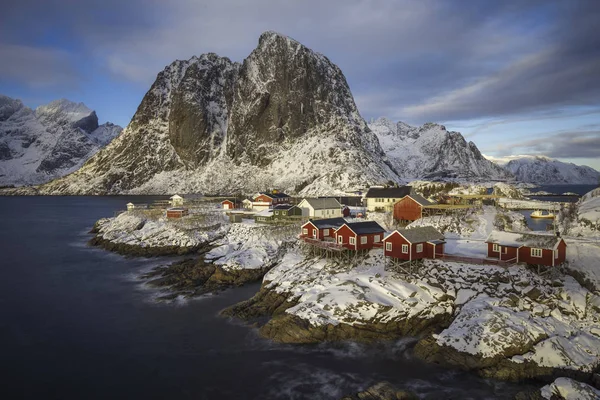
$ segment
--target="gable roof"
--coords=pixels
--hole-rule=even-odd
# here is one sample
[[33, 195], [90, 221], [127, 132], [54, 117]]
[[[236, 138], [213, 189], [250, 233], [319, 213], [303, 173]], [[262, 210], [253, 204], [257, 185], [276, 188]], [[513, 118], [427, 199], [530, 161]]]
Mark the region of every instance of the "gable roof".
[[289, 204], [281, 204], [273, 207], [274, 210], [288, 210], [293, 208], [297, 206]]
[[173, 196], [169, 198], [172, 199], [182, 199], [184, 198], [176, 194]]
[[414, 200], [414, 201], [423, 206], [434, 204], [422, 196], [418, 194], [414, 193], [412, 193], [407, 196], [411, 198]]
[[302, 200], [305, 201], [315, 210], [330, 209], [341, 209], [341, 204], [334, 198], [306, 198]]
[[275, 193], [259, 192], [259, 194], [253, 197], [255, 198], [261, 195], [264, 195], [273, 199], [276, 198], [289, 198], [290, 196], [286, 194], [281, 192]]
[[437, 241], [441, 241], [443, 242], [445, 238], [443, 234], [431, 226], [424, 226], [420, 227], [416, 227], [409, 229], [400, 229], [393, 232], [384, 239], [384, 241], [393, 235], [394, 233], [398, 233], [411, 243], [420, 243]]
[[524, 246], [533, 248], [550, 249], [556, 249], [562, 240], [561, 238], [553, 235], [548, 235], [528, 233], [524, 233], [500, 231], [495, 230], [491, 232], [486, 240], [486, 243], [493, 243], [508, 247], [520, 247]]
[[412, 186], [399, 186], [401, 187], [383, 188], [370, 188], [365, 195], [365, 198], [401, 198], [412, 193]]
[[351, 229], [355, 233], [359, 235], [365, 234], [378, 233], [385, 232], [385, 229], [380, 226], [377, 222], [373, 221], [363, 221], [365, 222], [360, 222], [346, 223], [345, 225]]
[[339, 217], [341, 218], [334, 218], [314, 220], [310, 220], [306, 223], [310, 223], [319, 229], [329, 229], [331, 228], [336, 229], [347, 223], [346, 219]]

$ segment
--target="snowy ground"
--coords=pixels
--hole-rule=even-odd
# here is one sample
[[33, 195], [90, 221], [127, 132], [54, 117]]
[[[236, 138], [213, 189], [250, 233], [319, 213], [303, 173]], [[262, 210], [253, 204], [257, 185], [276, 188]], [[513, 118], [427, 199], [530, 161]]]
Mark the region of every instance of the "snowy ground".
[[562, 377], [557, 379], [551, 384], [544, 386], [541, 390], [541, 395], [543, 399], [551, 400], [552, 399], [558, 398], [566, 400], [595, 400], [600, 399], [600, 391], [586, 384], [571, 379]]
[[295, 242], [299, 229], [297, 224], [286, 226], [274, 226], [255, 223], [251, 220], [244, 220], [244, 223], [233, 224], [225, 236], [212, 244], [218, 246], [205, 255], [205, 260], [212, 260], [216, 264], [222, 266], [224, 270], [253, 269], [260, 269], [269, 266], [275, 262], [283, 242]]
[[526, 210], [530, 209], [535, 210], [537, 209], [542, 210], [552, 210], [557, 212], [561, 207], [560, 203], [543, 201], [533, 200], [523, 200], [504, 198], [499, 198], [498, 201], [499, 205], [504, 208], [514, 210]]
[[99, 236], [114, 243], [120, 243], [128, 245], [143, 247], [159, 247], [176, 246], [184, 248], [194, 247], [211, 240], [225, 233], [225, 228], [202, 230], [200, 225], [192, 224], [187, 226], [184, 220], [169, 220], [164, 217], [146, 216], [144, 212], [125, 212], [114, 218], [107, 218], [99, 220], [97, 224]]

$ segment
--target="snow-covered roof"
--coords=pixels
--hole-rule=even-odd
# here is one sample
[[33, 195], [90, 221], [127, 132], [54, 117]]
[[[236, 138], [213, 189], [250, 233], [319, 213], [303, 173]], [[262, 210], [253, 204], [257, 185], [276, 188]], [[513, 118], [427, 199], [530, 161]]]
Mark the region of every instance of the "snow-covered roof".
[[335, 209], [339, 210], [341, 208], [341, 204], [334, 198], [306, 198], [302, 200], [305, 201], [315, 210], [330, 209]]
[[187, 209], [182, 207], [170, 207], [172, 208], [167, 208], [167, 211], [187, 211]]
[[182, 197], [176, 194], [169, 199], [183, 199]]
[[428, 242], [443, 243], [445, 238], [444, 235], [431, 226], [423, 226], [421, 227], [416, 227], [409, 229], [400, 229], [393, 232], [389, 235], [384, 238], [384, 241], [390, 237], [396, 232], [404, 237], [408, 241], [411, 243], [421, 243]]
[[499, 231], [495, 230], [491, 232], [486, 240], [487, 243], [493, 243], [508, 247], [521, 247], [523, 246], [535, 248], [550, 249], [555, 249], [562, 239], [559, 237], [552, 235], [548, 235], [525, 233]]
[[130, 202], [130, 203], [125, 204], [128, 206], [133, 206], [134, 204]]
[[256, 218], [256, 216], [261, 217], [271, 217], [273, 214], [273, 210], [271, 209], [266, 209], [259, 212], [254, 215]]
[[332, 228], [336, 229], [343, 225], [347, 223], [347, 221], [343, 218], [327, 218], [329, 219], [311, 220], [307, 223], [310, 223], [319, 229], [328, 229]]
[[383, 188], [370, 188], [365, 195], [366, 198], [401, 198], [405, 196], [410, 194], [412, 190], [412, 186], [399, 186], [401, 187]]
[[363, 222], [346, 223], [345, 225], [349, 227], [353, 232], [359, 235], [363, 234], [367, 234], [385, 232], [385, 229], [380, 226], [377, 222], [373, 221], [365, 221]]
[[269, 197], [273, 199], [276, 198], [289, 198], [290, 196], [282, 192], [274, 193], [260, 192], [259, 194], [254, 197], [255, 198], [261, 195], [264, 195]]

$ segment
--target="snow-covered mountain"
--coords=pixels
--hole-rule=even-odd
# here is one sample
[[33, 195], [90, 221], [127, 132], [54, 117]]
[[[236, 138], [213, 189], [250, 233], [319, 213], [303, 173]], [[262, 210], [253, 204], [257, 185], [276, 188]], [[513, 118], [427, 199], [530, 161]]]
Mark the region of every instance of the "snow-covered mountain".
[[65, 175], [79, 168], [83, 163], [120, 133], [122, 128], [109, 122], [99, 126], [96, 113], [88, 108], [82, 103], [74, 103], [64, 99], [57, 100], [33, 110], [23, 105], [21, 101], [0, 94], [0, 186], [40, 184]]
[[41, 193], [56, 194], [150, 193], [194, 192], [213, 193], [250, 192], [275, 187], [307, 195], [333, 193], [400, 179], [388, 164], [375, 134], [371, 132], [358, 111], [345, 78], [340, 69], [324, 56], [311, 50], [294, 40], [273, 32], [266, 32], [260, 36], [257, 48], [240, 64], [214, 54], [206, 54], [183, 61], [176, 61], [163, 70], [145, 96], [132, 120], [120, 136], [91, 159], [77, 172], [39, 188]]
[[520, 156], [514, 157], [503, 166], [514, 175], [518, 181], [527, 182], [543, 185], [544, 184], [597, 184], [600, 180], [600, 172], [588, 166], [579, 166], [572, 163], [567, 163], [546, 157], [542, 156]]
[[377, 136], [390, 162], [401, 177], [409, 179], [440, 179], [454, 178], [472, 181], [483, 180], [487, 181], [508, 179], [512, 176], [505, 170], [483, 157], [474, 142], [467, 142], [460, 133], [446, 130], [444, 126], [432, 123], [427, 123], [420, 127], [414, 127], [402, 122], [395, 123], [386, 118], [382, 117], [370, 123], [369, 127]]

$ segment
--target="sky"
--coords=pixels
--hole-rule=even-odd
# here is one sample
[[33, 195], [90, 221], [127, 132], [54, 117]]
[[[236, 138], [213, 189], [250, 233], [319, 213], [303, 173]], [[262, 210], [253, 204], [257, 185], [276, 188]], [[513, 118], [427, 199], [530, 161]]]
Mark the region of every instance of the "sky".
[[522, 0], [510, 1], [466, 0], [217, 0], [100, 0], [10, 0], [0, 15], [0, 94], [18, 98], [31, 108], [61, 97], [80, 102], [97, 111], [100, 120], [127, 125], [159, 71], [175, 60], [212, 52], [240, 62], [256, 47], [260, 34], [270, 29], [293, 38], [328, 57], [343, 70], [362, 116], [368, 120], [382, 116], [415, 125], [433, 121], [460, 132], [487, 156], [499, 158], [520, 154], [543, 155], [600, 169], [600, 0]]

